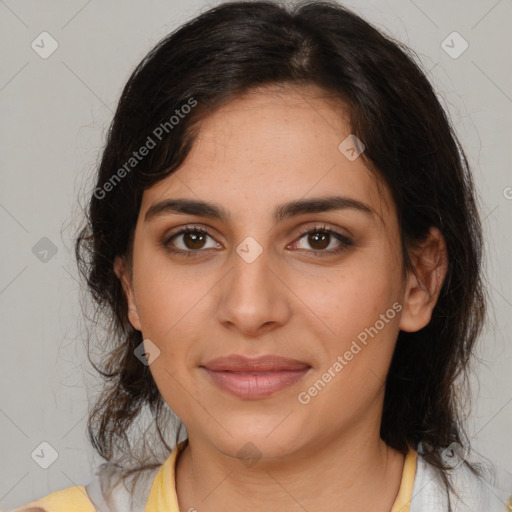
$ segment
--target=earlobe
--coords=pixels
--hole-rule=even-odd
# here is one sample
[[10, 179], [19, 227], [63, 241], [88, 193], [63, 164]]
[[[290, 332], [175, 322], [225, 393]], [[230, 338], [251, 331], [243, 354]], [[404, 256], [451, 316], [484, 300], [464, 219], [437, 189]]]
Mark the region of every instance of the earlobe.
[[121, 282], [128, 306], [128, 318], [132, 326], [137, 330], [141, 331], [141, 325], [132, 285], [132, 279], [124, 258], [117, 256], [114, 262], [114, 272]]
[[438, 229], [433, 227], [426, 238], [417, 249], [412, 251], [411, 257], [414, 267], [414, 271], [410, 271], [408, 275], [404, 293], [403, 308], [399, 329], [408, 332], [415, 332], [423, 328], [430, 322], [433, 310], [436, 304], [447, 272], [448, 264], [446, 246], [444, 238]]

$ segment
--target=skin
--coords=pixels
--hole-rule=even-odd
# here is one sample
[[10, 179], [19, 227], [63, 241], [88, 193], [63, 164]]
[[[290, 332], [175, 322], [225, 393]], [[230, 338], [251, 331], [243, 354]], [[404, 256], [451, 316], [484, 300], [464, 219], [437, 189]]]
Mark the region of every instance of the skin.
[[[255, 511], [332, 510], [333, 503], [342, 504], [345, 512], [365, 510], [390, 511], [399, 489], [404, 456], [387, 446], [379, 436], [386, 376], [399, 330], [417, 331], [429, 323], [446, 271], [446, 248], [441, 234], [433, 228], [425, 242], [410, 254], [416, 270], [403, 276], [397, 213], [389, 189], [371, 172], [361, 157], [350, 162], [337, 146], [351, 133], [346, 110], [316, 88], [263, 88], [231, 102], [202, 121], [197, 142], [183, 165], [173, 174], [144, 192], [134, 239], [132, 267], [117, 257], [114, 270], [122, 282], [128, 300], [130, 323], [161, 350], [150, 369], [163, 398], [187, 426], [189, 445], [178, 459], [176, 482], [180, 508], [212, 511], [246, 509]], [[215, 386], [199, 366], [210, 359], [231, 354], [255, 355], [276, 354], [309, 363], [311, 370], [301, 381], [265, 399], [249, 400], [233, 396]], [[396, 302], [403, 307], [308, 404], [298, 403], [298, 394], [309, 389], [365, 329], [373, 325]], [[307, 213], [275, 222], [271, 214], [277, 205], [290, 201], [331, 196], [335, 193], [363, 202], [373, 210], [373, 216], [351, 209]], [[168, 198], [207, 200], [223, 207], [231, 216], [227, 221], [201, 216], [168, 212], [145, 223], [145, 215], [151, 205]], [[181, 234], [169, 244], [196, 253], [190, 257], [171, 253], [161, 243], [186, 224], [210, 231], [199, 247]], [[337, 254], [329, 252], [343, 245], [332, 235], [326, 248], [299, 230], [329, 228], [349, 238], [352, 244]], [[250, 235], [263, 251], [249, 264], [235, 250]], [[261, 458], [249, 467], [237, 452], [250, 441]]]

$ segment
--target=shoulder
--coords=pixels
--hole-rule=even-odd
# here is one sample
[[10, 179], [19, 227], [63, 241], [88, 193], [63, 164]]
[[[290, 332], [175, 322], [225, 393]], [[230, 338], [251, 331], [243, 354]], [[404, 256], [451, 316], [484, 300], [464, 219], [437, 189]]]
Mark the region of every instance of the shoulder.
[[65, 512], [72, 510], [75, 512], [95, 512], [95, 508], [93, 504], [90, 500], [84, 486], [74, 486], [51, 494], [39, 500], [30, 503], [12, 512]]
[[476, 476], [462, 460], [453, 468], [445, 473], [452, 483], [455, 493], [448, 493], [441, 471], [426, 461], [422, 456], [418, 453], [416, 474], [410, 508], [410, 512], [421, 512], [425, 510], [448, 511], [450, 502], [452, 512], [506, 512], [510, 509], [506, 506], [512, 494], [512, 489], [507, 489], [497, 486], [496, 481], [485, 475]]
[[99, 509], [103, 512], [144, 512], [145, 505], [154, 476], [159, 468], [139, 471], [133, 474], [128, 478], [123, 478], [121, 468], [115, 464], [105, 463], [96, 469], [93, 477], [88, 485], [71, 487], [51, 494], [41, 499], [34, 501], [12, 511], [13, 512], [70, 512], [95, 512]]
[[160, 467], [139, 470], [124, 478], [120, 467], [114, 464], [104, 463], [99, 467], [90, 483], [86, 486], [86, 490], [90, 498], [99, 510], [111, 512], [144, 512], [146, 504], [154, 478]]

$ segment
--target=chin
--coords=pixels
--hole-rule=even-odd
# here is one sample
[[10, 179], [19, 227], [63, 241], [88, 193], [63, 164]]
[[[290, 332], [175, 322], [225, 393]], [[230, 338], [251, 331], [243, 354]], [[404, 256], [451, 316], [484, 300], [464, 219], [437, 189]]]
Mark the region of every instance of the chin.
[[304, 443], [304, 428], [294, 425], [291, 419], [292, 413], [288, 419], [286, 414], [266, 416], [252, 414], [226, 420], [219, 420], [226, 430], [220, 429], [222, 433], [221, 437], [210, 438], [210, 442], [226, 455], [244, 460], [274, 459], [286, 456], [300, 450]]

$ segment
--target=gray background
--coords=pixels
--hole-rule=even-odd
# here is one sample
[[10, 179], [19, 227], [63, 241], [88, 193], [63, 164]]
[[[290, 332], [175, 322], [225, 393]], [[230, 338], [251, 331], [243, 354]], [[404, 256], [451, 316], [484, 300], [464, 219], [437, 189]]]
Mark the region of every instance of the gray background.
[[[92, 452], [85, 434], [87, 395], [96, 381], [85, 355], [77, 275], [72, 253], [72, 240], [80, 215], [77, 198], [85, 198], [120, 91], [134, 66], [159, 39], [184, 21], [216, 2], [182, 0], [135, 2], [89, 0], [48, 1], [0, 0], [0, 32], [2, 63], [0, 68], [1, 136], [0, 224], [1, 228], [0, 306], [3, 335], [0, 380], [0, 509], [4, 510], [65, 487], [88, 483], [94, 466], [101, 461]], [[472, 165], [480, 195], [487, 245], [487, 271], [491, 301], [490, 321], [477, 349], [482, 363], [475, 366], [474, 400], [469, 431], [473, 448], [493, 461], [509, 477], [512, 472], [512, 343], [511, 239], [512, 195], [511, 152], [512, 75], [510, 65], [512, 5], [511, 0], [436, 0], [363, 0], [343, 3], [415, 50], [451, 117]], [[45, 440], [58, 452], [58, 459], [47, 469], [40, 468], [30, 455]], [[466, 51], [455, 59], [446, 53], [441, 43], [455, 30], [470, 44]], [[56, 51], [44, 60], [30, 45], [45, 30], [59, 43]], [[450, 44], [452, 53], [460, 51], [462, 42], [456, 38]]]

